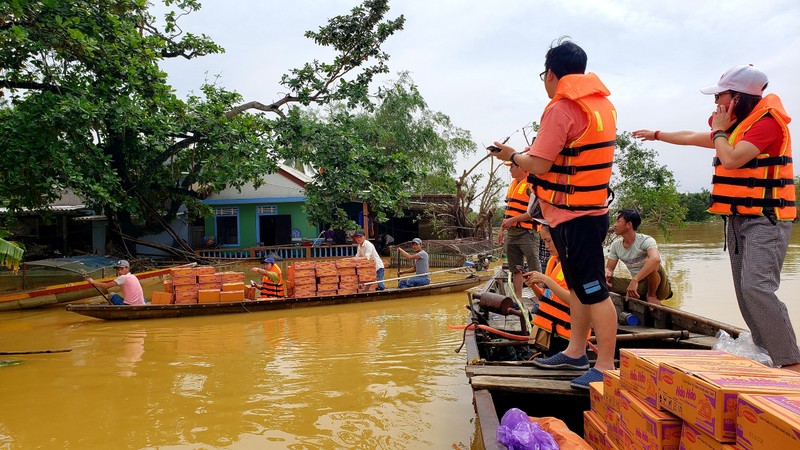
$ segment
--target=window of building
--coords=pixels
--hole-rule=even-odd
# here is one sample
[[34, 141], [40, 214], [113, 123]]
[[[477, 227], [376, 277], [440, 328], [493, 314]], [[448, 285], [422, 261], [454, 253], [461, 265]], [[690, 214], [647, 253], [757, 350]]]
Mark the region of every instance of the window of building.
[[221, 245], [235, 246], [239, 244], [239, 231], [238, 208], [229, 207], [215, 208], [216, 241]]

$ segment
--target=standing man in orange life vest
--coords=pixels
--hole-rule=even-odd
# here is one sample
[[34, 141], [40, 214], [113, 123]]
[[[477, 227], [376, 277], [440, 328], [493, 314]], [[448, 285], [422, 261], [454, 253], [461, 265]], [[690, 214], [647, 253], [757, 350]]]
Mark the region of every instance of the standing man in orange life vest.
[[617, 324], [616, 310], [609, 296], [605, 275], [603, 243], [609, 227], [608, 201], [616, 135], [616, 110], [608, 99], [610, 92], [594, 73], [586, 73], [587, 55], [578, 45], [562, 37], [547, 51], [543, 72], [539, 75], [551, 101], [544, 110], [536, 139], [525, 153], [518, 153], [511, 147], [495, 141], [494, 157], [515, 163], [531, 174], [528, 178], [540, 203], [543, 216], [550, 226], [552, 238], [560, 256], [565, 278], [570, 289], [571, 335], [567, 349], [551, 357], [533, 359], [537, 368], [589, 370], [589, 362], [586, 352], [586, 338], [591, 325], [597, 337], [598, 355], [595, 367], [571, 381], [571, 387], [588, 390], [590, 382], [603, 381], [603, 370], [613, 370]]
[[498, 243], [503, 243], [504, 231], [506, 235], [505, 242], [505, 252], [507, 256], [509, 270], [513, 273], [512, 281], [517, 298], [521, 300], [524, 280], [523, 275], [524, 270], [517, 270], [524, 268], [524, 262], [527, 261], [529, 271], [541, 271], [539, 259], [539, 235], [535, 228], [534, 222], [527, 210], [531, 194], [531, 189], [527, 179], [528, 173], [512, 162], [505, 162], [509, 168], [512, 179], [506, 199], [507, 204], [504, 218], [498, 236]]

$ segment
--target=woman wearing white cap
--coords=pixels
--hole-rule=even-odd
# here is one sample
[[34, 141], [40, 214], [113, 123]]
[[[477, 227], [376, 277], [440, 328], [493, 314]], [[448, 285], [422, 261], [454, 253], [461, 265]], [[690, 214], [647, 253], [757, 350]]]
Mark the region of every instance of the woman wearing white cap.
[[800, 372], [800, 351], [786, 307], [775, 294], [780, 285], [780, 274], [788, 246], [792, 222], [797, 216], [796, 210], [790, 134], [787, 125], [791, 120], [776, 94], [762, 95], [768, 83], [767, 75], [750, 64], [732, 68], [723, 74], [718, 83], [700, 90], [706, 94], [713, 94], [717, 106], [710, 119], [711, 133], [686, 131], [668, 132], [645, 130], [633, 131], [633, 136], [643, 140], [659, 140], [680, 145], [692, 145], [716, 149], [710, 212], [722, 215], [726, 222], [726, 243], [730, 257], [736, 295], [744, 319], [751, 331], [755, 343], [767, 350], [775, 365]]

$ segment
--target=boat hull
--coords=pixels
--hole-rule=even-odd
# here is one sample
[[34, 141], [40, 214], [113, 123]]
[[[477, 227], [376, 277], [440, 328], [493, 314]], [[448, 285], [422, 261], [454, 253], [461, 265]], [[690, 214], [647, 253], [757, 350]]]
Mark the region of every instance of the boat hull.
[[[99, 295], [98, 290], [86, 281], [84, 281], [49, 286], [32, 290], [7, 294], [0, 294], [0, 311], [10, 311], [36, 308], [81, 300]], [[140, 280], [162, 281], [172, 268], [164, 268], [155, 270], [137, 273], [136, 277]], [[113, 278], [102, 279], [107, 281]]]
[[404, 289], [390, 289], [345, 295], [277, 299], [267, 300], [253, 300], [238, 302], [196, 304], [138, 305], [133, 306], [71, 304], [66, 307], [68, 311], [103, 320], [130, 320], [187, 317], [267, 311], [379, 301], [413, 297], [461, 292], [467, 289], [481, 285], [487, 279], [474, 276], [464, 279], [430, 284], [430, 285]]

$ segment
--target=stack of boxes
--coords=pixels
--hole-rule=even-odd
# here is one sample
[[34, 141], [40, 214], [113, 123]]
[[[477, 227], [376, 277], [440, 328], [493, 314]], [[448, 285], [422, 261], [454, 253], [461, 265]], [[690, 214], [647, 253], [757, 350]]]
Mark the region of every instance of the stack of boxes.
[[244, 284], [245, 274], [241, 272], [216, 272], [213, 266], [201, 266], [189, 268], [176, 268], [170, 270], [170, 279], [164, 281], [164, 290], [160, 292], [154, 292], [152, 298], [152, 304], [187, 304], [244, 301], [246, 288]]
[[374, 261], [358, 257], [356, 258], [347, 258], [334, 261], [317, 262], [305, 261], [296, 263], [289, 267], [286, 281], [288, 296], [298, 298], [305, 297], [353, 294], [357, 293], [360, 284], [376, 280], [376, 272]]
[[767, 367], [745, 358], [722, 351], [709, 350], [637, 349], [620, 349], [620, 370], [604, 371], [604, 382], [590, 384], [591, 410], [584, 413], [585, 438], [594, 448], [603, 449], [694, 450], [800, 448], [800, 376], [784, 370]]

